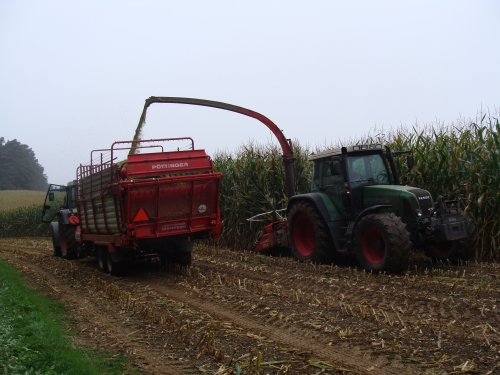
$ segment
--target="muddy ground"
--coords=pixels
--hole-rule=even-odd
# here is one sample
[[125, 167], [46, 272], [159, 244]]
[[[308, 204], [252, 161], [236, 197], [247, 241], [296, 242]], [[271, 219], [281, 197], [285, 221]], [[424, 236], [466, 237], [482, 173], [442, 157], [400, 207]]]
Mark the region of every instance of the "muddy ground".
[[74, 344], [106, 350], [113, 356], [126, 355], [131, 356], [130, 371], [151, 374], [458, 374], [466, 373], [500, 374], [500, 264], [435, 264], [420, 254], [413, 254], [408, 271], [399, 275], [378, 275], [367, 273], [353, 266], [331, 266], [300, 263], [289, 257], [277, 257], [198, 246], [194, 249], [192, 266], [188, 269], [163, 269], [159, 261], [152, 260], [135, 263], [126, 277], [116, 277], [100, 272], [94, 258], [69, 261], [54, 257], [49, 239], [2, 239], [0, 243], [0, 256], [27, 275], [30, 285], [55, 299], [65, 301], [71, 318]]

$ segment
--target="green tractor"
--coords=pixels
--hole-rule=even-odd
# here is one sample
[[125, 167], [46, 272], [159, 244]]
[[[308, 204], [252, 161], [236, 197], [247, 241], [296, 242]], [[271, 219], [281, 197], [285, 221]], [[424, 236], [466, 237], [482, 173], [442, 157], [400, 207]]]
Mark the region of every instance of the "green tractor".
[[396, 168], [395, 157], [407, 154], [407, 165], [410, 170], [413, 166], [413, 154], [409, 151], [394, 152], [380, 144], [368, 144], [332, 149], [310, 156], [313, 166], [312, 186], [310, 193], [295, 195], [289, 199], [286, 211], [286, 219], [266, 225], [252, 248], [261, 252], [275, 246], [290, 247], [294, 257], [302, 261], [329, 263], [334, 262], [344, 253], [354, 252], [361, 266], [368, 271], [399, 272], [406, 268], [411, 249], [424, 249], [425, 253], [435, 260], [448, 260], [452, 262], [471, 259], [475, 251], [476, 233], [474, 224], [469, 215], [459, 209], [457, 201], [447, 201], [441, 196], [434, 202], [429, 192], [423, 189], [402, 185]]

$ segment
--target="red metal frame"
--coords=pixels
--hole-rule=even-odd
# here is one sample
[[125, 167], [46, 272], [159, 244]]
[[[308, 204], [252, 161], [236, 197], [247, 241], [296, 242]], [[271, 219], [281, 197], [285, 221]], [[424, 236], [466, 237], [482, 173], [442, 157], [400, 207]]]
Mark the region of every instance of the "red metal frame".
[[[91, 151], [91, 159], [95, 152], [102, 152], [96, 164], [92, 158], [90, 165], [82, 165], [77, 169], [78, 192], [77, 204], [86, 224], [81, 229], [81, 237], [82, 241], [111, 242], [118, 246], [123, 246], [141, 239], [210, 232], [216, 238], [220, 232], [220, 221], [219, 198], [221, 173], [214, 173], [212, 159], [202, 150], [194, 150], [194, 141], [190, 138], [166, 138], [142, 141], [147, 146], [139, 146], [136, 141], [120, 141], [113, 143], [111, 149]], [[191, 140], [191, 150], [177, 151], [165, 151], [163, 147], [147, 143], [173, 140]], [[134, 149], [139, 148], [153, 150], [154, 152], [138, 154], [129, 154], [127, 160], [120, 162], [120, 167], [114, 163], [114, 151]], [[148, 220], [133, 221], [139, 209], [147, 209]], [[114, 207], [115, 215], [107, 211], [106, 203], [111, 196]], [[182, 209], [185, 217], [175, 217], [175, 207]], [[112, 230], [110, 219], [116, 220], [117, 232]], [[196, 208], [201, 196], [205, 201]], [[109, 152], [109, 159], [103, 157], [103, 152]], [[128, 143], [131, 147], [120, 147]], [[172, 210], [168, 205], [172, 202]], [[156, 146], [159, 151], [154, 150]], [[173, 212], [173, 216], [168, 213]]]

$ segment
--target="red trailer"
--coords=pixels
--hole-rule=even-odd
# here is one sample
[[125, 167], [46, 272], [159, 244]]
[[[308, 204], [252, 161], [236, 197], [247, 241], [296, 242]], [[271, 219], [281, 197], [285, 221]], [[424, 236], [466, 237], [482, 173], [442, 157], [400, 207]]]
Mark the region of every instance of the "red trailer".
[[[86, 253], [95, 255], [102, 271], [118, 274], [123, 273], [132, 259], [157, 256], [165, 263], [170, 262], [186, 266], [190, 265], [193, 240], [203, 238], [218, 238], [221, 228], [219, 205], [219, 197], [221, 173], [214, 172], [211, 158], [202, 150], [195, 150], [192, 138], [166, 138], [136, 141], [121, 141], [113, 143], [110, 149], [91, 151], [91, 164], [81, 165], [77, 170], [77, 179], [67, 186], [51, 185], [48, 191], [42, 216], [44, 222], [50, 222], [56, 215], [58, 220], [51, 223], [54, 253], [68, 259], [76, 258]], [[172, 150], [167, 146], [180, 143], [184, 146]]]
[[[134, 139], [130, 141], [115, 142], [110, 149], [92, 151], [90, 164], [79, 166], [76, 180], [66, 186], [50, 185], [42, 214], [42, 221], [50, 223], [55, 255], [70, 259], [76, 258], [86, 253], [95, 254], [101, 270], [115, 274], [122, 273], [131, 260], [142, 257], [159, 256], [162, 261], [188, 266], [191, 261], [192, 240], [203, 238], [218, 238], [221, 228], [219, 198], [221, 174], [214, 172], [211, 158], [202, 150], [195, 150], [192, 138], [174, 138], [147, 140], [140, 139], [141, 129], [145, 122], [147, 109], [153, 103], [184, 104], [216, 108], [242, 114], [259, 120], [274, 133], [283, 149], [287, 191], [289, 197], [294, 196], [293, 165], [294, 160], [291, 142], [274, 123], [264, 116], [251, 110], [226, 103], [201, 99], [173, 97], [152, 97], [146, 99]], [[165, 144], [173, 142], [189, 141], [188, 148], [178, 147], [169, 152]], [[128, 154], [123, 158], [119, 157], [120, 151]]]

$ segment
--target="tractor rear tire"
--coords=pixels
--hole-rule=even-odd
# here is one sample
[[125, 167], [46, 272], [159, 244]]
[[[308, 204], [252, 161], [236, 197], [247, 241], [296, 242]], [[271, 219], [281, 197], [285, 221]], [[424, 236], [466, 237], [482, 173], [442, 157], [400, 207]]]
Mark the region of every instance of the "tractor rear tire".
[[466, 212], [460, 211], [463, 219], [466, 224], [467, 237], [461, 240], [451, 241], [435, 245], [427, 245], [424, 249], [427, 256], [431, 258], [433, 262], [437, 262], [445, 260], [449, 260], [451, 263], [456, 264], [460, 261], [467, 261], [474, 257], [477, 243], [477, 231], [472, 217]]
[[354, 247], [356, 255], [361, 266], [368, 271], [378, 272], [385, 271], [393, 273], [397, 273], [406, 268], [412, 245], [410, 239], [410, 235], [401, 219], [393, 213], [380, 213], [378, 214], [370, 214], [361, 219], [355, 229], [354, 236]]
[[54, 256], [59, 257], [63, 256], [62, 255], [60, 243], [60, 241], [57, 241], [57, 239], [58, 233], [55, 233], [55, 229], [51, 222], [50, 230], [52, 239], [53, 246], [53, 250]]
[[313, 204], [303, 201], [298, 201], [289, 211], [287, 220], [288, 226], [289, 243], [295, 258], [301, 261], [309, 261], [317, 263], [331, 263], [334, 259], [336, 250], [327, 225]]
[[65, 224], [63, 223], [62, 218], [59, 218], [59, 228], [60, 242], [61, 254], [62, 258], [70, 260], [77, 258], [78, 252], [78, 245], [75, 238], [76, 227], [75, 225]]

